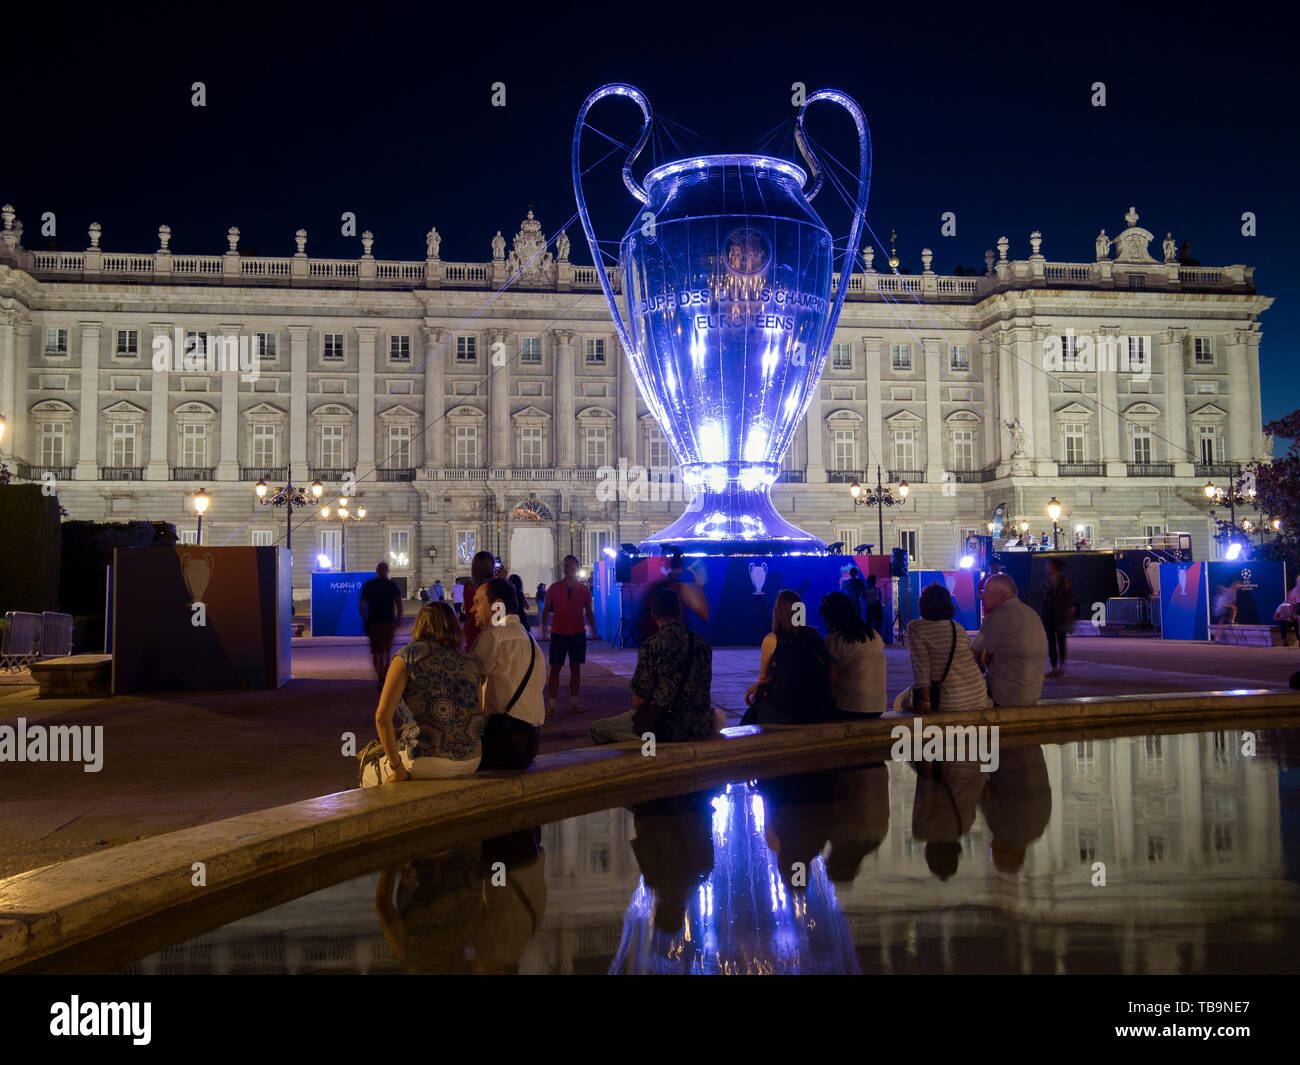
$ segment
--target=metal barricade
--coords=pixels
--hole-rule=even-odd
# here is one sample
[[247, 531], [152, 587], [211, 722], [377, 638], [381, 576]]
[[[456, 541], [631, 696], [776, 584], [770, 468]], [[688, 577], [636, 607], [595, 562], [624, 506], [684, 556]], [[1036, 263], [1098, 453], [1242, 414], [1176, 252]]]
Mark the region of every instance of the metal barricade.
[[40, 656], [40, 643], [42, 615], [34, 613], [11, 611], [6, 613], [3, 641], [0, 645], [0, 670], [14, 671], [21, 670]]
[[53, 612], [44, 612], [41, 616], [40, 641], [40, 657], [45, 658], [70, 656], [72, 652], [73, 638], [73, 619], [71, 615]]

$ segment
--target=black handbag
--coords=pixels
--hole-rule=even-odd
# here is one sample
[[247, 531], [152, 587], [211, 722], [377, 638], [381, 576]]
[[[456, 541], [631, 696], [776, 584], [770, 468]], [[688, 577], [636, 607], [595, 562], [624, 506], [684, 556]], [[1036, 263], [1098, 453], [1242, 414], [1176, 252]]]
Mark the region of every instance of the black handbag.
[[503, 712], [489, 715], [485, 723], [482, 741], [482, 754], [479, 770], [521, 770], [527, 768], [536, 756], [540, 745], [540, 730], [537, 726], [510, 716], [510, 711], [525, 691], [533, 671], [537, 654], [536, 644], [530, 639], [531, 651], [529, 668]]
[[689, 648], [686, 663], [671, 700], [666, 706], [654, 703], [646, 703], [635, 709], [632, 722], [634, 731], [639, 735], [649, 732], [656, 733], [663, 718], [668, 715], [676, 708], [686, 681], [689, 676], [697, 648], [696, 641], [697, 637], [688, 631]]
[[950, 670], [955, 652], [956, 634], [956, 628], [955, 621], [949, 621], [952, 628], [952, 644], [944, 672], [939, 680], [930, 682], [930, 701], [929, 712], [938, 712], [941, 708], [942, 685]]

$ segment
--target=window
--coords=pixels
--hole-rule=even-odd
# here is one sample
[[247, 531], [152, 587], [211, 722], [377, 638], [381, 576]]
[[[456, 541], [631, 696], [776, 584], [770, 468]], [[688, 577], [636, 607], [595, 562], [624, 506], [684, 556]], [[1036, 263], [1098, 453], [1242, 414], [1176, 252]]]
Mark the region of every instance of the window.
[[1080, 827], [1077, 831], [1077, 838], [1080, 864], [1091, 866], [1096, 859], [1100, 845], [1099, 836], [1096, 829]]
[[1074, 528], [1076, 539], [1081, 538], [1085, 540], [1091, 545], [1094, 541], [1094, 526], [1090, 523], [1076, 523]]
[[135, 357], [139, 355], [139, 334], [137, 330], [116, 330], [115, 357]]
[[456, 347], [456, 362], [461, 363], [476, 362], [476, 336], [458, 336]]
[[344, 357], [342, 333], [325, 333], [323, 337], [323, 359], [327, 361], [342, 361]]
[[520, 363], [526, 365], [538, 365], [542, 362], [541, 343], [541, 337], [523, 337], [520, 342]]
[[1149, 368], [1149, 352], [1148, 337], [1127, 337], [1128, 372], [1142, 373]]
[[1214, 363], [1213, 346], [1213, 338], [1206, 336], [1193, 337], [1194, 364], [1209, 365]]
[[255, 424], [253, 428], [252, 444], [253, 448], [253, 466], [261, 468], [272, 467], [276, 465], [276, 429], [275, 425]]
[[1201, 464], [1210, 465], [1221, 461], [1222, 449], [1222, 439], [1214, 425], [1199, 425], [1197, 431], [1198, 445]]
[[181, 446], [182, 458], [181, 465], [187, 467], [205, 467], [207, 463], [207, 426], [200, 424], [184, 424], [181, 428]]
[[1128, 277], [1128, 287], [1133, 290], [1146, 289], [1146, 279], [1145, 275], [1135, 274]]
[[271, 530], [255, 529], [250, 531], [250, 545], [256, 547], [269, 547], [273, 546], [273, 534]]
[[899, 470], [916, 470], [915, 456], [914, 431], [910, 429], [896, 430], [893, 434], [894, 467]]
[[954, 470], [972, 470], [974, 466], [974, 429], [958, 429], [952, 431], [952, 466]]
[[1083, 464], [1086, 460], [1086, 426], [1082, 423], [1064, 423], [1062, 427], [1063, 445], [1063, 461], [1067, 464]]
[[110, 447], [111, 465], [115, 467], [131, 467], [135, 466], [136, 427], [134, 423], [117, 423], [112, 425]]
[[587, 365], [605, 365], [605, 340], [601, 338], [585, 338], [585, 360]]
[[832, 370], [852, 370], [852, 351], [850, 343], [833, 343], [832, 348]]
[[454, 465], [461, 468], [469, 468], [478, 466], [478, 427], [472, 426], [456, 426], [454, 432]]
[[456, 535], [456, 552], [457, 560], [463, 567], [469, 567], [473, 557], [477, 550], [476, 532], [472, 530], [457, 530]]
[[329, 560], [329, 569], [338, 570], [341, 566], [341, 529], [335, 528], [321, 529], [320, 544], [320, 554], [325, 556]]
[[45, 354], [68, 355], [68, 329], [46, 328]]
[[838, 530], [837, 537], [839, 541], [845, 544], [846, 552], [851, 552], [860, 542], [858, 539], [858, 530], [853, 528], [847, 528]]
[[178, 531], [178, 535], [179, 543], [183, 545], [198, 545], [198, 535], [196, 529], [184, 529]]
[[264, 360], [274, 360], [276, 356], [276, 334], [267, 332], [260, 332], [255, 334], [255, 350], [257, 358]]
[[389, 426], [388, 437], [388, 447], [389, 451], [387, 464], [390, 468], [407, 469], [412, 468], [411, 455], [411, 426], [406, 424], [395, 424]]
[[410, 362], [410, 335], [392, 335], [389, 339], [389, 360], [395, 362]]
[[647, 465], [651, 468], [663, 469], [672, 465], [671, 455], [665, 438], [661, 430], [657, 427], [652, 427], [647, 433]]
[[916, 561], [916, 551], [917, 535], [915, 530], [900, 530], [899, 535], [899, 547], [903, 549], [907, 552], [910, 564]]
[[320, 467], [326, 469], [342, 469], [344, 465], [344, 426], [340, 424], [321, 426], [320, 449]]
[[589, 427], [585, 431], [585, 449], [584, 454], [586, 466], [597, 468], [608, 465], [607, 458], [607, 433], [604, 427]]
[[969, 369], [968, 354], [968, 346], [964, 345], [955, 345], [950, 347], [950, 369], [954, 371], [964, 371]]
[[1216, 381], [1195, 381], [1195, 394], [1216, 394], [1218, 390]]
[[543, 450], [544, 444], [543, 429], [539, 427], [525, 427], [520, 429], [519, 436], [519, 464], [524, 467], [535, 468], [543, 465]]
[[[206, 355], [206, 336], [195, 331], [188, 331], [186, 335], [184, 354], [187, 359], [193, 360]], [[192, 361], [188, 365], [193, 365]]]
[[409, 555], [410, 537], [409, 530], [389, 530], [389, 551], [388, 560], [390, 564], [398, 568], [408, 567], [410, 559]]
[[856, 431], [852, 429], [835, 429], [833, 433], [834, 439], [834, 469], [844, 471], [856, 470]]
[[910, 348], [910, 344], [890, 344], [892, 370], [898, 371], [910, 371], [912, 367]]
[[593, 571], [597, 563], [607, 558], [603, 550], [606, 545], [612, 546], [617, 549], [618, 545], [614, 543], [613, 532], [607, 529], [587, 529], [586, 543], [588, 566]]
[[1150, 539], [1164, 536], [1165, 532], [1165, 527], [1163, 523], [1153, 524], [1148, 523], [1143, 526], [1144, 531], [1143, 534], [1145, 538]]
[[1150, 428], [1146, 426], [1134, 426], [1132, 430], [1133, 462], [1137, 464], [1150, 464], [1152, 460], [1152, 436]]
[[1077, 355], [1078, 337], [1072, 334], [1059, 336], [1062, 354], [1063, 367], [1069, 369], [1074, 368], [1077, 361]]
[[60, 467], [65, 465], [66, 441], [66, 423], [47, 423], [42, 424], [40, 434], [41, 464], [46, 467]]

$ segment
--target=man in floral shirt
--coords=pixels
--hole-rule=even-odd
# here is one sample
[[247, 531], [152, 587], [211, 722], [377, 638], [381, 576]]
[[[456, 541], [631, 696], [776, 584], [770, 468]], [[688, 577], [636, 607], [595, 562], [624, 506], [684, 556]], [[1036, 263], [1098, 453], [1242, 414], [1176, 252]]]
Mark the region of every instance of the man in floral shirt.
[[648, 702], [667, 709], [654, 730], [658, 742], [686, 742], [707, 738], [713, 733], [713, 714], [711, 706], [712, 657], [710, 648], [703, 638], [687, 629], [682, 619], [681, 599], [670, 587], [659, 587], [649, 595], [649, 611], [659, 630], [640, 646], [636, 668], [630, 684], [634, 710], [595, 722], [588, 733], [591, 741], [596, 744], [642, 739], [632, 724], [636, 709]]

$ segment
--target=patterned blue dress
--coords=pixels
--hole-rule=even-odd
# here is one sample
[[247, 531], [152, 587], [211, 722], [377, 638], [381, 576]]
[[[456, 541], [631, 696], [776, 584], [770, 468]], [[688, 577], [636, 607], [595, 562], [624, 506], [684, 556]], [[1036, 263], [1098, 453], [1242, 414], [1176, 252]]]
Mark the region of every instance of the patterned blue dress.
[[406, 665], [408, 680], [402, 696], [416, 727], [411, 733], [411, 757], [436, 757], [459, 761], [479, 761], [484, 721], [479, 701], [480, 670], [472, 658], [458, 648], [450, 648], [419, 640], [408, 645], [398, 653]]

